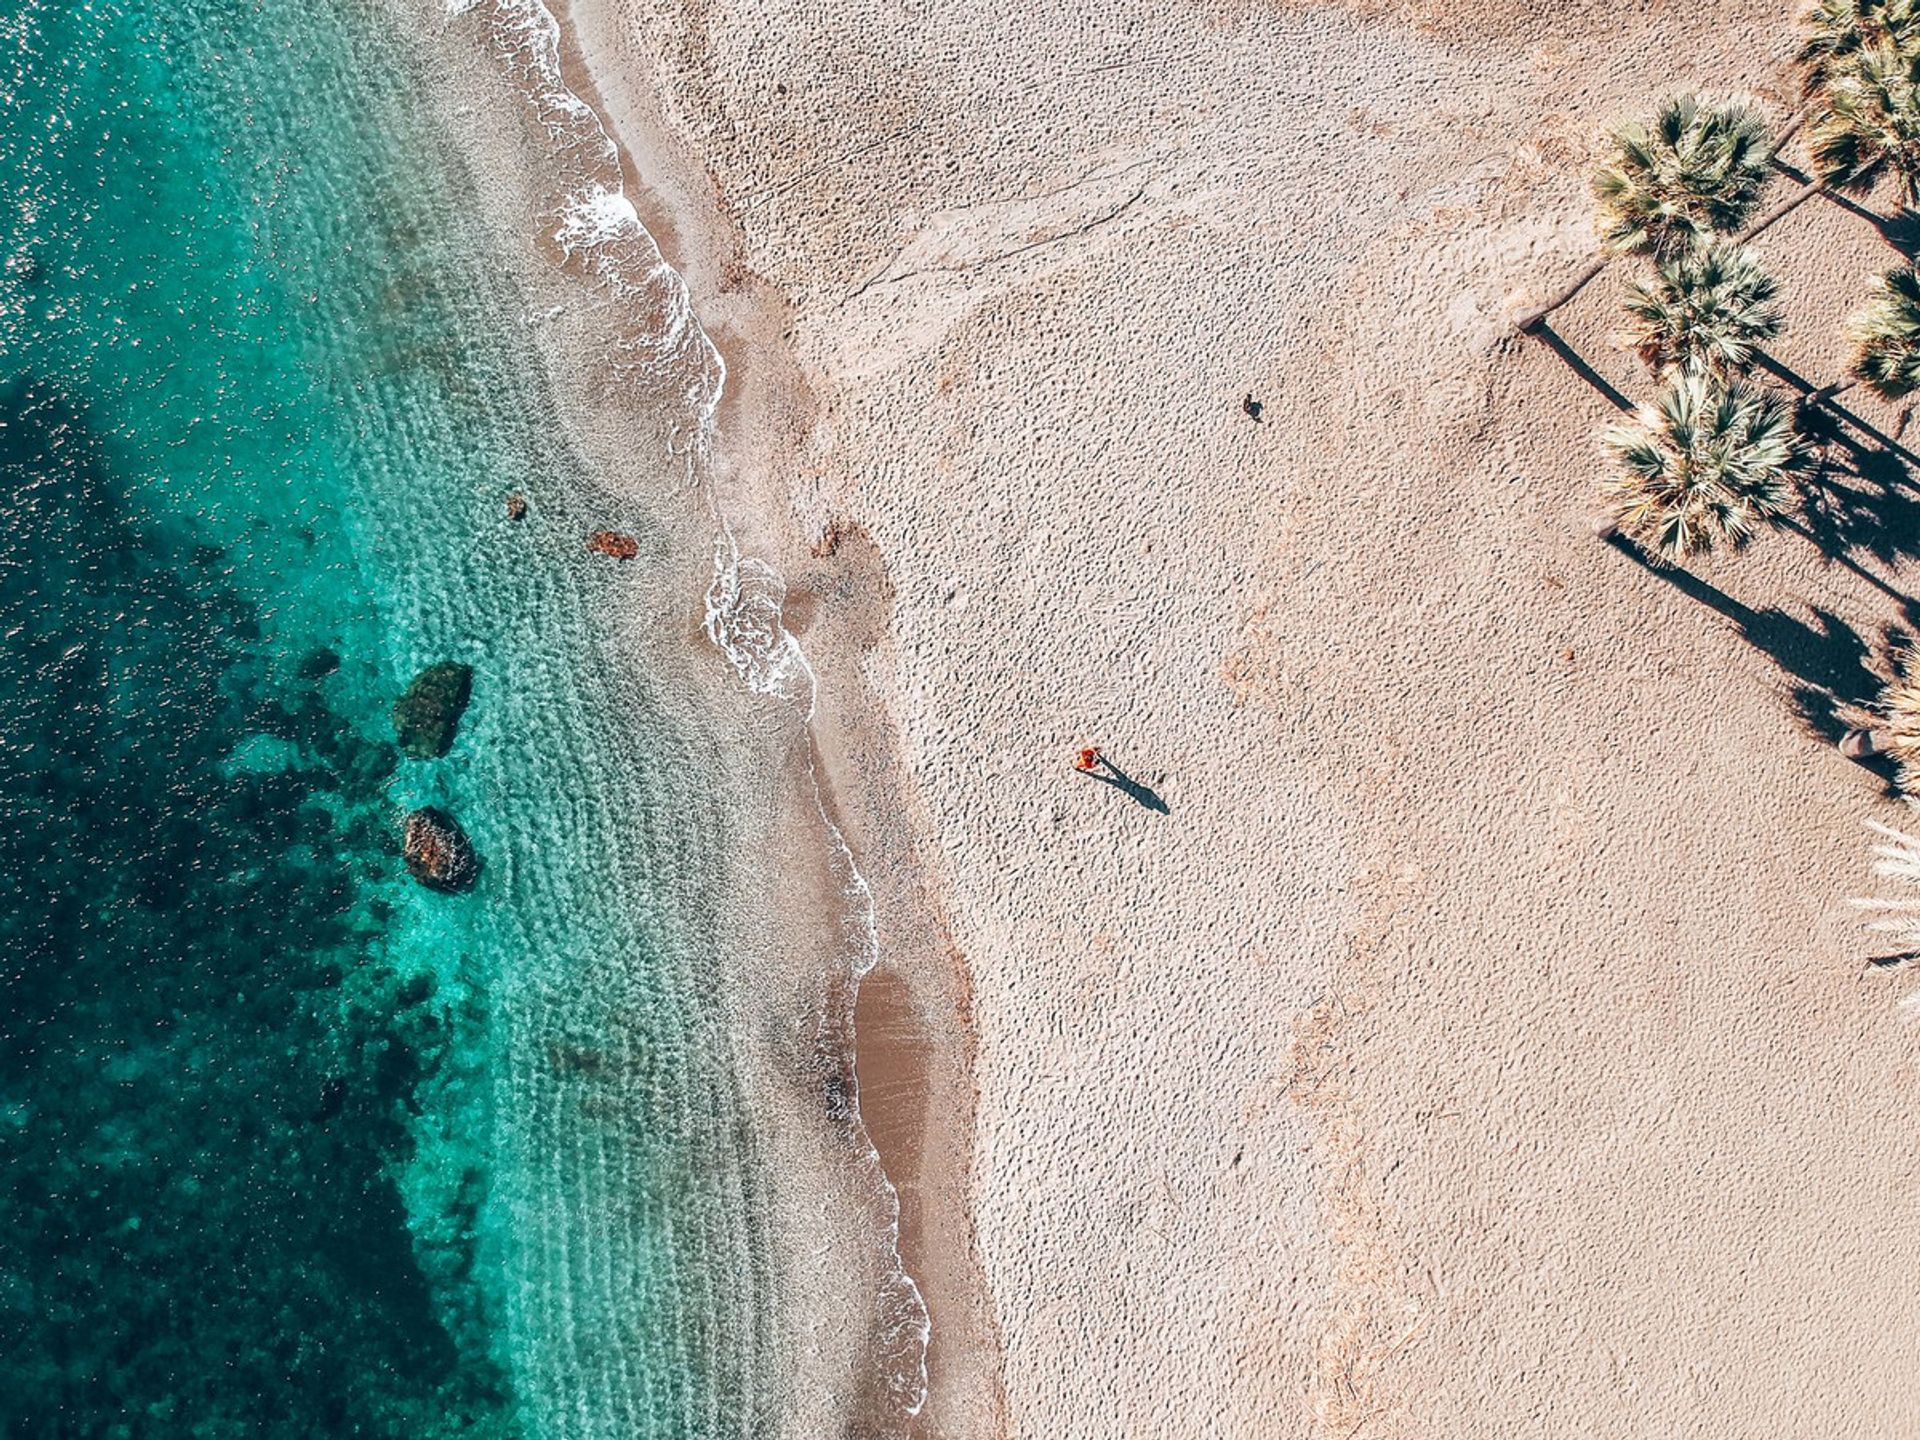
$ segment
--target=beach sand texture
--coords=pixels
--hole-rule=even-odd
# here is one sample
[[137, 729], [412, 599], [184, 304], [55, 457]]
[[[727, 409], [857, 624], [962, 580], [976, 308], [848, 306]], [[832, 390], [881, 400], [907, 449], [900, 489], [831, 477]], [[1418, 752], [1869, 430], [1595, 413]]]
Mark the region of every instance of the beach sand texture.
[[[1610, 341], [1619, 279], [1606, 276], [1554, 322], [1602, 385], [1503, 322], [1570, 272], [1593, 243], [1583, 175], [1599, 130], [1673, 88], [1743, 89], [1790, 107], [1788, 5], [1184, 4], [875, 6], [591, 0], [570, 21], [656, 213], [648, 215], [734, 368], [720, 424], [743, 541], [785, 569], [823, 686], [818, 726], [842, 816], [876, 888], [888, 980], [863, 1003], [881, 1044], [862, 1055], [870, 1115], [907, 1193], [906, 1249], [934, 1308], [934, 1399], [917, 1430], [947, 1436], [1873, 1436], [1920, 1428], [1908, 1357], [1919, 1313], [1914, 1031], [1843, 899], [1867, 884], [1862, 817], [1898, 815], [1875, 778], [1834, 755], [1824, 717], [1872, 687], [1862, 662], [1909, 588], [1914, 509], [1897, 485], [1856, 482], [1861, 513], [1828, 527], [1836, 560], [1794, 534], [1674, 576], [1589, 536], [1607, 384], [1641, 399], [1651, 387]], [[1777, 354], [1816, 380], [1841, 373], [1837, 320], [1892, 251], [1862, 219], [1816, 202], [1765, 237], [1794, 325]], [[1093, 742], [1165, 801], [1162, 814], [1067, 768]]]

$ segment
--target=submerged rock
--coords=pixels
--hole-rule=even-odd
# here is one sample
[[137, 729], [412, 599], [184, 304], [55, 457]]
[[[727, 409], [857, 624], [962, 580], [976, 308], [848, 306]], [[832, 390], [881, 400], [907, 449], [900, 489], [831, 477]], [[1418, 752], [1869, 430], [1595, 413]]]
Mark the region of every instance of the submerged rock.
[[639, 544], [635, 538], [620, 532], [604, 529], [593, 532], [587, 543], [589, 551], [607, 555], [623, 561], [635, 558], [639, 552]]
[[425, 807], [409, 813], [405, 823], [403, 854], [409, 871], [419, 882], [430, 889], [450, 893], [466, 889], [474, 883], [480, 868], [478, 856], [464, 831], [450, 815], [433, 807]]
[[459, 720], [470, 700], [472, 668], [457, 662], [443, 661], [429, 666], [420, 672], [395, 705], [393, 716], [398, 741], [405, 753], [414, 758], [435, 758], [445, 755], [451, 747]]
[[302, 680], [316, 681], [331, 676], [339, 670], [342, 658], [330, 648], [322, 647], [309, 653], [300, 663], [298, 673]]

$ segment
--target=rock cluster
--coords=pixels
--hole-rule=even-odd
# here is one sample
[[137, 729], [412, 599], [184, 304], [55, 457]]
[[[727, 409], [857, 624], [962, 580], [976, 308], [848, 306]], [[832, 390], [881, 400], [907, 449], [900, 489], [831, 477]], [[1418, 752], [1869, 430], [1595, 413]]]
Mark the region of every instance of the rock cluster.
[[427, 759], [444, 756], [451, 748], [459, 720], [471, 698], [471, 667], [457, 662], [442, 661], [422, 669], [394, 706], [393, 718], [398, 741], [403, 751], [412, 758]]
[[637, 539], [621, 532], [603, 529], [593, 532], [586, 545], [590, 551], [607, 555], [620, 560], [631, 560], [639, 554], [639, 545]]
[[425, 807], [409, 813], [405, 821], [403, 853], [408, 870], [422, 885], [435, 890], [450, 893], [466, 889], [473, 884], [479, 873], [480, 863], [473, 846], [458, 822], [444, 812], [432, 807]]

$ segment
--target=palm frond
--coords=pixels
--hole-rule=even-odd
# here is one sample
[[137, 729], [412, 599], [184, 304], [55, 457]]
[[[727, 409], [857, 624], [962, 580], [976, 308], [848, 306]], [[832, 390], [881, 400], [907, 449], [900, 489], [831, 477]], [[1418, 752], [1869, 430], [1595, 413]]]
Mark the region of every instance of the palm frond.
[[1894, 674], [1881, 691], [1878, 707], [1881, 724], [1889, 738], [1884, 750], [1896, 761], [1896, 780], [1903, 793], [1920, 795], [1920, 650], [1909, 644], [1899, 649], [1894, 656]]
[[[1880, 823], [1868, 820], [1867, 827], [1881, 837], [1884, 843], [1873, 846], [1874, 861], [1872, 868], [1874, 875], [1920, 891], [1920, 838]], [[1878, 913], [1878, 917], [1865, 922], [1868, 930], [1893, 935], [1906, 955], [1920, 954], [1920, 896], [1898, 897], [1854, 897], [1850, 902], [1858, 909]]]
[[1680, 560], [1723, 544], [1737, 549], [1791, 512], [1796, 496], [1794, 480], [1805, 459], [1788, 405], [1775, 393], [1737, 381], [1729, 384], [1704, 369], [1679, 371], [1650, 405], [1643, 406], [1632, 423], [1608, 428], [1601, 437], [1617, 468], [1602, 488], [1622, 528], [1656, 547], [1668, 560]]
[[1920, 276], [1912, 267], [1902, 267], [1876, 278], [1868, 303], [1848, 320], [1846, 334], [1856, 347], [1851, 368], [1853, 374], [1878, 393], [1890, 399], [1902, 398], [1920, 387]]
[[1906, 48], [1882, 41], [1856, 52], [1826, 83], [1826, 110], [1812, 125], [1808, 142], [1817, 175], [1831, 188], [1864, 194], [1884, 173], [1898, 176], [1908, 203], [1920, 198], [1920, 46]]
[[1920, 48], [1920, 9], [1914, 0], [1815, 0], [1800, 15], [1802, 42], [1794, 61], [1801, 71], [1804, 93], [1813, 98], [1824, 93], [1862, 51], [1886, 44], [1904, 52]]
[[1630, 281], [1625, 306], [1628, 319], [1627, 343], [1658, 375], [1682, 367], [1705, 370], [1724, 380], [1750, 364], [1757, 346], [1780, 335], [1785, 319], [1777, 301], [1779, 286], [1750, 247], [1716, 240], [1703, 247], [1658, 264], [1651, 279]]
[[1647, 251], [1664, 258], [1678, 255], [1716, 234], [1734, 232], [1749, 218], [1769, 176], [1770, 134], [1760, 114], [1744, 102], [1709, 103], [1684, 94], [1664, 101], [1651, 122], [1625, 125], [1612, 136], [1612, 152], [1594, 176], [1593, 189], [1599, 205], [1603, 246], [1616, 253]]

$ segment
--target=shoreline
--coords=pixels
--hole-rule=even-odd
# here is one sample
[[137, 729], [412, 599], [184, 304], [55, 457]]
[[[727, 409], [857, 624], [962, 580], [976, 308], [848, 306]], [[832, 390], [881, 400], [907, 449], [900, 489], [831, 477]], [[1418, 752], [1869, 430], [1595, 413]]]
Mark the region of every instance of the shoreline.
[[[626, 339], [631, 306], [607, 292], [551, 243], [555, 204], [569, 188], [570, 171], [544, 163], [551, 134], [524, 73], [514, 70], [490, 15], [451, 21], [423, 58], [439, 62], [421, 79], [442, 144], [459, 155], [473, 189], [463, 197], [505, 260], [519, 309], [500, 307], [500, 319], [527, 332], [549, 410], [553, 442], [581, 463], [561, 473], [536, 467], [495, 481], [529, 495], [533, 507], [515, 538], [561, 549], [580, 566], [588, 530], [609, 521], [638, 535], [647, 559], [684, 553], [685, 563], [591, 566], [581, 590], [594, 642], [571, 659], [603, 671], [612, 701], [580, 718], [624, 738], [611, 748], [646, 742], [631, 716], [652, 712], [683, 758], [681, 821], [625, 816], [601, 849], [622, 867], [618, 892], [596, 903], [612, 914], [637, 899], [625, 943], [648, 948], [593, 989], [610, 1020], [529, 1050], [519, 1066], [551, 1073], [563, 1095], [584, 1077], [643, 1074], [659, 1043], [684, 1048], [687, 1096], [708, 1112], [683, 1170], [650, 1172], [587, 1209], [610, 1237], [596, 1242], [520, 1200], [491, 1220], [524, 1270], [593, 1258], [606, 1267], [607, 1282], [573, 1306], [603, 1332], [622, 1317], [596, 1318], [587, 1306], [638, 1293], [662, 1311], [661, 1336], [685, 1335], [676, 1354], [626, 1369], [657, 1395], [669, 1386], [711, 1416], [739, 1416], [744, 1427], [783, 1401], [792, 1367], [768, 1341], [788, 1315], [777, 1266], [785, 1256], [762, 1243], [776, 1231], [761, 1165], [769, 1142], [738, 1123], [766, 1057], [713, 1003], [718, 965], [722, 992], [742, 989], [739, 959], [757, 952], [723, 907], [732, 878], [716, 850], [688, 884], [662, 881], [693, 849], [672, 834], [675, 822], [702, 836], [761, 819], [723, 779], [726, 769], [751, 770], [765, 744], [735, 733], [730, 674], [683, 636], [686, 590], [675, 577], [705, 571], [709, 530], [675, 487], [684, 469], [670, 442], [683, 425], [678, 399], [654, 382], [673, 376], [677, 355], [631, 388], [605, 384], [607, 348]], [[610, 1086], [597, 1114], [608, 1150], [679, 1155], [645, 1085]], [[525, 1404], [551, 1406], [551, 1352], [592, 1339], [525, 1319], [515, 1309], [501, 1342], [539, 1358], [520, 1379]], [[643, 976], [665, 973], [672, 1035], [652, 1037], [647, 1010], [619, 1013]], [[628, 1238], [655, 1227], [676, 1235], [670, 1253], [684, 1285]], [[588, 1400], [628, 1414], [635, 1400], [601, 1378], [583, 1386]], [[661, 850], [637, 866], [636, 834], [657, 839]], [[699, 1287], [712, 1280], [725, 1298], [703, 1306]], [[699, 1199], [680, 1187], [696, 1174], [711, 1188]], [[486, 496], [485, 513], [498, 521], [499, 495]]]
[[[608, 205], [616, 226], [576, 235], [573, 253], [551, 241], [582, 209], [576, 198], [633, 186], [606, 158], [619, 155], [612, 133], [556, 77], [558, 18], [527, 5], [483, 13], [453, 44], [480, 67], [453, 66], [442, 111], [487, 197], [482, 211], [513, 255], [562, 426], [587, 459], [593, 488], [572, 498], [588, 514], [610, 506], [639, 519], [643, 550], [670, 563], [604, 570], [602, 618], [613, 656], [675, 694], [666, 705], [696, 728], [704, 794], [693, 836], [732, 838], [671, 893], [687, 902], [668, 944], [719, 971], [684, 988], [705, 1027], [728, 1035], [726, 1070], [708, 1082], [737, 1098], [731, 1151], [753, 1162], [740, 1196], [714, 1195], [720, 1211], [743, 1197], [756, 1242], [733, 1247], [739, 1282], [730, 1311], [704, 1311], [715, 1353], [726, 1351], [711, 1404], [752, 1410], [754, 1433], [814, 1434], [842, 1427], [861, 1402], [855, 1387], [875, 1369], [860, 1356], [892, 1267], [895, 1243], [872, 1176], [880, 1162], [863, 1133], [836, 1111], [854, 1060], [826, 1042], [845, 1030], [833, 1013], [863, 919], [849, 895], [810, 754], [805, 715], [788, 697], [757, 693], [702, 630], [703, 589], [711, 582], [716, 527], [728, 523], [713, 502], [711, 460], [685, 446], [689, 430], [704, 436], [711, 408], [685, 408], [718, 379], [703, 329], [655, 340], [647, 320], [684, 314], [690, 297], [679, 277], [654, 270], [651, 241]], [[557, 129], [564, 136], [559, 164], [546, 164]], [[648, 266], [639, 286], [628, 283], [636, 259]], [[634, 1205], [658, 1207], [643, 1188]], [[637, 357], [638, 375], [617, 362]]]
[[[582, 11], [590, 18], [596, 0], [540, 0], [557, 25], [561, 81], [593, 112], [616, 155], [623, 191], [666, 264], [678, 275], [692, 300], [695, 319], [724, 364], [726, 377], [713, 423], [716, 467], [737, 489], [745, 476], [774, 476], [783, 442], [798, 444], [818, 409], [783, 340], [789, 317], [771, 290], [744, 271], [739, 234], [719, 205], [701, 202], [688, 156], [668, 127], [629, 97], [610, 98], [607, 83], [620, 77], [592, 64], [581, 42]], [[766, 534], [748, 531], [748, 539], [780, 541], [785, 524], [770, 483], [757, 486], [748, 483], [749, 506], [727, 520], [737, 527], [766, 524]]]
[[[725, 512], [745, 551], [771, 553], [789, 592], [785, 613], [814, 673], [820, 714], [800, 726], [823, 823], [838, 831], [871, 890], [881, 950], [875, 969], [854, 981], [848, 1068], [857, 1085], [859, 1118], [900, 1207], [896, 1239], [903, 1266], [924, 1300], [932, 1328], [925, 1354], [930, 1386], [923, 1408], [911, 1421], [882, 1417], [874, 1433], [949, 1434], [950, 1375], [979, 1391], [997, 1356], [965, 1195], [973, 1105], [964, 964], [949, 941], [935, 946], [933, 977], [909, 980], [904, 966], [924, 957], [887, 942], [909, 932], [941, 931], [937, 921], [902, 919], [925, 901], [877, 876], [874, 806], [847, 800], [889, 745], [873, 704], [850, 699], [861, 643], [884, 628], [885, 572], [860, 574], [829, 545], [795, 555], [793, 507], [778, 492], [782, 441], [794, 448], [816, 409], [781, 335], [785, 319], [770, 289], [738, 269], [738, 240], [721, 225], [718, 207], [697, 207], [667, 128], [610, 96], [581, 36], [583, 0], [544, 0], [557, 26], [562, 80], [595, 113], [617, 156], [623, 189], [665, 260], [686, 284], [698, 322], [727, 369], [714, 424], [714, 476], [727, 498], [746, 502]], [[823, 595], [835, 612], [831, 625], [817, 624]], [[898, 791], [898, 762], [880, 761]], [[935, 1258], [956, 1247], [962, 1260]], [[830, 736], [822, 717], [838, 722]]]

